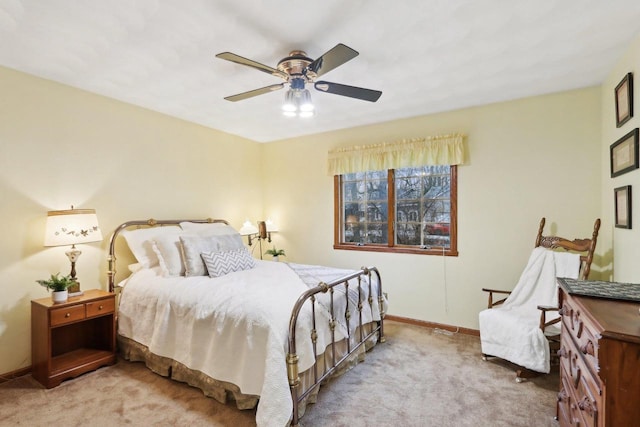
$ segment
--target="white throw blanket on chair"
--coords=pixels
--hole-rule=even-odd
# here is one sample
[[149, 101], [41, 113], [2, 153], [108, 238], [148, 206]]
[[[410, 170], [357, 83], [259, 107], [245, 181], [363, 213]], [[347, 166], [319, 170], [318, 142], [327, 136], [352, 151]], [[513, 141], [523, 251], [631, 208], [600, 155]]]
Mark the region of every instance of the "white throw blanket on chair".
[[[578, 278], [581, 258], [576, 254], [557, 252], [538, 247], [533, 250], [526, 267], [513, 291], [503, 304], [480, 312], [479, 321], [482, 353], [501, 358], [534, 371], [548, 373], [550, 369], [550, 357], [549, 344], [539, 326], [540, 314], [537, 305], [558, 306], [557, 277]], [[559, 333], [559, 323], [549, 327], [546, 333]], [[550, 312], [547, 321], [559, 316], [557, 312]]]

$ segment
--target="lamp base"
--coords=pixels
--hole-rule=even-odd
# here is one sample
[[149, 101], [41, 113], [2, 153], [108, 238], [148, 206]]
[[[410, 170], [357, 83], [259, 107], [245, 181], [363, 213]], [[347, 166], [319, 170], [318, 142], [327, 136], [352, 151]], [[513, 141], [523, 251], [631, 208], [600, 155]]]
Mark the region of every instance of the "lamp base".
[[71, 297], [80, 296], [84, 294], [82, 290], [80, 288], [80, 284], [76, 279], [76, 284], [68, 288], [68, 296]]

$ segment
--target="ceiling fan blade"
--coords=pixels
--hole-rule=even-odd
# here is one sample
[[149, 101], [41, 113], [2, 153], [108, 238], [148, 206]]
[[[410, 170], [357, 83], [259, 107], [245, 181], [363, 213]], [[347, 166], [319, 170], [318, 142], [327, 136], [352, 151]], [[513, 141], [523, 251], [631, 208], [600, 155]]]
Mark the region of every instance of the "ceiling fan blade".
[[340, 43], [330, 50], [309, 64], [306, 69], [316, 74], [316, 76], [320, 76], [330, 71], [354, 58], [360, 54], [353, 49], [345, 45]]
[[376, 102], [383, 93], [380, 91], [374, 90], [351, 86], [323, 81], [319, 81], [314, 84], [315, 89], [323, 92], [340, 95], [372, 102]]
[[279, 70], [260, 63], [240, 56], [229, 52], [224, 52], [216, 55], [216, 57], [222, 59], [226, 60], [242, 65], [248, 66], [263, 72], [288, 80], [289, 75], [284, 72]]
[[257, 89], [234, 95], [226, 97], [223, 99], [234, 102], [242, 100], [260, 95], [281, 89], [284, 87], [284, 83], [279, 83], [281, 84], [276, 84]]

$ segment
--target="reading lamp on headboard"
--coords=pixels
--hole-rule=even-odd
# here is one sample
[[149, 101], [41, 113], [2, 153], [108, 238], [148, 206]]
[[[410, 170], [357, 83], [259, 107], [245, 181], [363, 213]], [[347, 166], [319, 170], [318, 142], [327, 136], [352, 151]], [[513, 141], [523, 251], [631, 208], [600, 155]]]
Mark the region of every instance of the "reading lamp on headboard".
[[[70, 275], [72, 279], [76, 279], [75, 263], [82, 252], [75, 247], [76, 244], [95, 242], [103, 240], [96, 213], [94, 209], [74, 209], [72, 205], [70, 210], [48, 211], [47, 216], [45, 238], [44, 246], [66, 246], [71, 245], [71, 249], [65, 253], [71, 263], [71, 270]], [[69, 289], [69, 296], [81, 295], [80, 284], [79, 283]]]
[[260, 259], [262, 259], [262, 240], [267, 240], [270, 244], [271, 240], [271, 233], [278, 232], [278, 228], [269, 218], [265, 221], [257, 221], [258, 228], [248, 220], [244, 223], [239, 232], [243, 235], [247, 236], [249, 246], [252, 245], [254, 240], [258, 240], [260, 247]]

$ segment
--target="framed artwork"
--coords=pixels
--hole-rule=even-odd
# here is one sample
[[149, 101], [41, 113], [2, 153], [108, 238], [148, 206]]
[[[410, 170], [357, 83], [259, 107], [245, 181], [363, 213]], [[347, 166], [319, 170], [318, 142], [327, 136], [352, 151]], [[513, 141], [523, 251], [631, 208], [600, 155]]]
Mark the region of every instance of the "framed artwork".
[[632, 229], [631, 204], [632, 201], [631, 196], [631, 185], [615, 188], [614, 192], [615, 202], [615, 227], [619, 228]]
[[633, 117], [633, 77], [632, 73], [628, 73], [616, 87], [615, 92], [616, 125], [619, 128], [625, 123]]
[[610, 159], [611, 177], [613, 177], [626, 173], [639, 167], [638, 146], [638, 139], [639, 131], [637, 127], [610, 146]]

